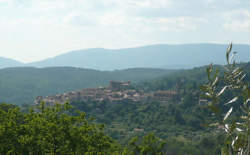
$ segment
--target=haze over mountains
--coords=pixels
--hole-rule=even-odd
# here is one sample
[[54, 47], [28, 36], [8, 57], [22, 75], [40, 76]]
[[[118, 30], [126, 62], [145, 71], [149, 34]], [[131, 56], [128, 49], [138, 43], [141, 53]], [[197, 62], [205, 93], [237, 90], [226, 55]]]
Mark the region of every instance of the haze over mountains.
[[[30, 63], [25, 64], [14, 60], [1, 58], [0, 61], [0, 68], [23, 66], [42, 67], [66, 66], [86, 68], [101, 70], [111, 70], [133, 68], [143, 67], [146, 68], [163, 68], [172, 69], [189, 68], [206, 65], [210, 63], [219, 64], [225, 64], [225, 52], [228, 45], [224, 44], [207, 44], [188, 44], [170, 45], [166, 44], [154, 45], [133, 48], [117, 49], [109, 49], [97, 48], [81, 50], [72, 51], [55, 57], [46, 59], [42, 61]], [[233, 50], [238, 52], [239, 61], [244, 62], [250, 62], [250, 45], [234, 45]]]
[[6, 58], [0, 57], [0, 68], [4, 68], [11, 67], [21, 66], [24, 65], [24, 64], [15, 60]]

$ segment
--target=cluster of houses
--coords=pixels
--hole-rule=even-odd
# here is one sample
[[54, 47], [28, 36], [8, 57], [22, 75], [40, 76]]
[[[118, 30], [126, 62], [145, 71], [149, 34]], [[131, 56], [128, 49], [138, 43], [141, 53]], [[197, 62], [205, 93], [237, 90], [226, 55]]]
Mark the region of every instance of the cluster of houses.
[[177, 93], [177, 92], [173, 90], [157, 91], [149, 93], [145, 93], [142, 91], [138, 91], [132, 88], [131, 89], [131, 85], [130, 81], [126, 82], [124, 82], [110, 81], [110, 85], [107, 87], [92, 88], [88, 88], [78, 91], [73, 91], [66, 93], [43, 97], [39, 96], [35, 99], [34, 104], [38, 104], [42, 102], [49, 103], [57, 103], [62, 104], [68, 101], [71, 102], [75, 101], [94, 102], [101, 102], [106, 101], [116, 103], [120, 102], [133, 101], [133, 102], [146, 101], [155, 100], [165, 102], [163, 101], [168, 101], [174, 97]]

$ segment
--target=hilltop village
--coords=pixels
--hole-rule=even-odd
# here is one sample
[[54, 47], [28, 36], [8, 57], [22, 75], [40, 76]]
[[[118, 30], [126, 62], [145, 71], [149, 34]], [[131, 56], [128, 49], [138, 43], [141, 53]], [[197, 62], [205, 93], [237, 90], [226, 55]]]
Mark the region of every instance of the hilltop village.
[[177, 94], [178, 93], [174, 90], [161, 90], [149, 93], [144, 93], [146, 92], [136, 90], [131, 87], [131, 85], [130, 81], [126, 82], [124, 82], [110, 81], [110, 83], [108, 87], [91, 88], [87, 88], [79, 91], [73, 91], [66, 93], [49, 96], [44, 97], [40, 96], [37, 97], [34, 102], [36, 104], [43, 102], [50, 104], [51, 103], [57, 103], [62, 104], [68, 101], [71, 102], [77, 101], [92, 102], [101, 102], [106, 101], [110, 102], [115, 103], [130, 101], [135, 102], [152, 101], [154, 100], [162, 102], [166, 102], [174, 98]]

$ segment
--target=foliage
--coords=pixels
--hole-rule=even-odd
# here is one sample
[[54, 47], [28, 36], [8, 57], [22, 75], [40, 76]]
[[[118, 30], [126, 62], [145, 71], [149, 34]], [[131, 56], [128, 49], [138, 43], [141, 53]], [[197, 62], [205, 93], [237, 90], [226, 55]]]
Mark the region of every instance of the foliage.
[[[228, 51], [228, 65], [224, 68], [221, 66], [215, 66], [225, 73], [214, 71], [214, 65], [210, 66], [207, 71], [209, 83], [201, 87], [208, 101], [208, 105], [215, 115], [211, 117], [210, 112], [206, 107], [198, 104], [200, 93], [197, 87], [206, 81], [206, 74], [203, 67], [197, 68], [190, 70], [182, 70], [173, 74], [160, 78], [138, 84], [134, 87], [141, 91], [151, 92], [157, 90], [175, 90], [179, 93], [171, 100], [164, 102], [153, 101], [113, 103], [105, 102], [77, 102], [71, 103], [73, 110], [69, 104], [49, 106], [42, 104], [28, 111], [29, 105], [25, 105], [20, 108], [14, 105], [4, 104], [0, 104], [0, 154], [110, 154], [135, 155], [140, 154], [144, 155], [157, 154], [181, 154], [204, 155], [219, 154], [224, 140], [227, 140], [223, 149], [224, 154], [228, 153], [235, 154], [240, 151], [247, 154], [249, 141], [249, 84], [247, 84], [249, 77], [242, 72], [250, 72], [250, 63], [237, 64], [230, 62], [231, 46]], [[50, 77], [55, 68], [45, 68], [43, 72], [37, 75], [42, 78], [26, 80], [27, 72], [22, 73], [21, 79], [26, 79], [23, 84], [19, 85], [21, 90], [32, 94], [35, 89], [26, 82], [30, 80], [35, 81], [40, 91], [41, 87], [52, 86], [47, 88], [54, 91], [57, 88], [64, 91], [61, 86], [62, 82], [70, 89], [75, 89], [76, 85], [80, 87], [90, 84], [85, 82], [74, 84], [75, 81], [86, 81], [100, 78], [104, 84], [111, 77], [118, 79], [121, 77], [130, 78], [135, 74], [133, 70], [111, 72], [97, 74], [94, 70], [91, 77], [85, 75], [89, 71], [79, 73], [78, 68], [69, 73], [67, 68], [61, 68], [52, 75], [57, 74], [58, 77], [54, 76]], [[10, 69], [0, 71], [5, 71], [0, 77], [0, 85], [14, 88], [17, 83], [5, 83], [2, 79], [10, 79], [14, 77], [13, 81], [16, 81], [15, 76], [9, 76]], [[226, 131], [226, 135], [217, 129], [205, 128], [206, 124], [215, 125], [219, 125]], [[1, 95], [5, 93], [9, 94], [11, 99], [13, 93], [8, 92], [8, 87], [4, 87], [6, 91], [1, 91]], [[147, 74], [143, 74], [139, 76], [150, 76], [156, 70], [152, 70]], [[43, 81], [44, 77], [51, 78], [53, 80], [48, 79]], [[98, 123], [105, 124], [106, 128]], [[141, 69], [134, 71], [136, 72], [141, 71]], [[33, 74], [38, 73], [33, 70]], [[217, 120], [217, 123], [211, 123]]]
[[[211, 140], [207, 142], [201, 139], [197, 144], [193, 144], [186, 138], [179, 136], [175, 139], [171, 138], [158, 138], [153, 134], [142, 133], [141, 135], [147, 135], [143, 137], [133, 137], [137, 134], [131, 136], [131, 140], [123, 147], [107, 136], [103, 132], [103, 126], [97, 124], [87, 119], [85, 113], [81, 112], [75, 112], [74, 115], [71, 115], [70, 105], [56, 105], [51, 107], [47, 107], [43, 104], [33, 110], [31, 109], [28, 113], [24, 113], [16, 106], [5, 104], [0, 104], [0, 152], [3, 154], [75, 154], [89, 153], [96, 154], [125, 154], [123, 155], [132, 154], [130, 155], [139, 154], [162, 154], [166, 153], [173, 154], [200, 154], [202, 150], [206, 150], [208, 142], [212, 147], [208, 148], [212, 151], [214, 146], [216, 146], [218, 142]], [[179, 134], [183, 134], [185, 129], [179, 129]], [[170, 132], [173, 130], [177, 130], [176, 126], [172, 126]], [[159, 126], [160, 122], [158, 122], [158, 125], [155, 123], [156, 126]], [[203, 143], [206, 145], [199, 145]], [[118, 138], [119, 141], [123, 140]]]
[[0, 93], [1, 95], [0, 102], [4, 102], [18, 105], [27, 104], [32, 105], [36, 96], [44, 96], [67, 92], [69, 91], [80, 90], [86, 88], [104, 86], [108, 85], [110, 80], [121, 81], [125, 81], [129, 80], [135, 82], [153, 79], [174, 72], [170, 70], [159, 69], [137, 68], [132, 69], [109, 71], [100, 71], [88, 69], [68, 67], [57, 67], [41, 68], [21, 67], [16, 68], [12, 68], [0, 69]]
[[[111, 137], [116, 139], [123, 143], [127, 143], [130, 137], [137, 135], [139, 136], [149, 132], [154, 131], [156, 135], [162, 138], [166, 138], [170, 136], [174, 136], [179, 134], [183, 134], [190, 138], [194, 137], [187, 133], [192, 132], [196, 133], [205, 129], [200, 125], [205, 123], [203, 122], [210, 120], [206, 120], [206, 116], [208, 112], [206, 109], [197, 105], [198, 101], [194, 102], [193, 100], [188, 100], [183, 103], [179, 104], [168, 102], [164, 103], [156, 102], [147, 102], [139, 103], [128, 102], [120, 103], [96, 103], [76, 102], [72, 103], [75, 109], [78, 109], [87, 113], [87, 117], [94, 117], [96, 120], [96, 122], [106, 124], [106, 131]], [[137, 127], [138, 128], [144, 131], [134, 131]], [[186, 106], [187, 102], [192, 105], [188, 107]]]
[[[243, 70], [234, 60], [235, 52], [232, 53], [232, 44], [230, 44], [227, 50], [226, 54], [227, 66], [225, 67], [225, 71], [222, 77], [219, 74], [219, 70], [217, 69], [214, 71], [212, 63], [207, 69], [207, 74], [209, 82], [205, 85], [201, 86], [201, 88], [204, 92], [204, 97], [208, 99], [208, 105], [215, 115], [217, 119], [217, 122], [211, 125], [217, 125], [223, 128], [226, 134], [225, 146], [222, 150], [222, 154], [231, 154], [229, 155], [238, 154], [249, 155], [250, 151], [250, 108], [249, 104], [250, 100], [250, 91], [248, 82], [245, 79], [246, 75]], [[240, 106], [238, 110], [241, 115], [235, 116], [230, 119], [230, 116], [235, 108]], [[222, 100], [222, 96], [229, 92], [226, 91], [232, 92], [230, 98], [228, 97], [226, 101]], [[233, 103], [241, 104], [234, 107]], [[225, 107], [229, 110], [225, 113], [224, 112]], [[227, 106], [232, 105], [229, 107]]]
[[77, 116], [72, 116], [66, 113], [70, 107], [68, 104], [62, 105], [57, 104], [51, 107], [46, 107], [44, 103], [40, 105], [39, 109], [30, 110], [30, 112], [26, 114], [20, 112], [19, 108], [4, 105], [1, 105], [0, 112], [0, 150], [1, 154], [37, 154], [35, 155], [44, 154], [83, 154], [81, 153], [90, 154], [108, 154], [111, 152], [117, 151], [119, 146], [110, 138], [102, 133], [103, 126], [98, 126], [87, 121], [83, 112], [79, 112]]
[[149, 134], [145, 136], [141, 139], [137, 138], [139, 137], [134, 137], [129, 143], [128, 149], [126, 150], [126, 154], [133, 155], [163, 155], [166, 150], [164, 150], [164, 147], [166, 143], [162, 140], [158, 138], [152, 133]]

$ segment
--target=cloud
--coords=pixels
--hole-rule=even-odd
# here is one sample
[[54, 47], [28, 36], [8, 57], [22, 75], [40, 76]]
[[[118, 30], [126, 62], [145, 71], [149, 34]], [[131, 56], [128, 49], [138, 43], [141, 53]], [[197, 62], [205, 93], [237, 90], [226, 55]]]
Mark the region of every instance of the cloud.
[[[128, 0], [127, 3], [128, 4], [131, 6], [140, 7], [155, 8], [159, 9], [163, 8], [167, 8], [171, 6], [173, 2], [172, 0], [143, 0], [145, 1], [139, 0]], [[126, 3], [125, 4], [126, 6]]]
[[85, 28], [91, 27], [113, 29], [118, 29], [123, 30], [130, 33], [144, 32], [145, 33], [154, 33], [172, 31], [193, 31], [200, 27], [200, 25], [207, 22], [206, 19], [194, 17], [188, 17], [184, 16], [176, 17], [160, 17], [150, 18], [142, 16], [130, 16], [124, 13], [125, 12], [121, 12], [115, 11], [117, 12], [109, 12], [100, 14], [98, 13], [87, 13], [75, 12], [65, 17], [64, 20], [65, 23], [74, 26], [87, 29]]
[[234, 31], [249, 31], [250, 33], [250, 11], [248, 10], [233, 10], [235, 11], [227, 12], [226, 12], [222, 15], [225, 21], [224, 26], [226, 29]]
[[[145, 33], [151, 32], [186, 31], [192, 31], [196, 30], [212, 21], [216, 21], [217, 16], [223, 13], [222, 24], [227, 29], [232, 29], [237, 30], [239, 27], [243, 29], [248, 29], [249, 26], [247, 18], [243, 20], [238, 19], [242, 15], [246, 16], [245, 12], [233, 13], [237, 18], [232, 17], [230, 13], [232, 8], [234, 9], [238, 7], [248, 7], [249, 2], [245, 0], [223, 0], [219, 1], [211, 0], [200, 1], [196, 0], [191, 0], [187, 1], [183, 0], [176, 1], [170, 0], [90, 0], [75, 0], [71, 1], [65, 0], [44, 0], [40, 1], [36, 0], [0, 0], [0, 3], [9, 3], [9, 10], [5, 9], [5, 13], [1, 13], [1, 7], [0, 10], [0, 20], [11, 23], [11, 20], [17, 20], [21, 19], [26, 20], [32, 20], [36, 21], [42, 18], [50, 21], [54, 20], [54, 24], [67, 26], [73, 29], [82, 29], [106, 27], [106, 28], [110, 27], [126, 31], [127, 32], [133, 32], [145, 30]], [[45, 20], [41, 20], [41, 25]], [[7, 10], [9, 15], [6, 16]], [[221, 5], [222, 2], [226, 4]]]
[[[63, 51], [85, 48], [100, 47], [113, 48], [128, 47], [156, 43], [180, 43], [216, 41], [217, 42], [227, 42], [231, 39], [238, 40], [245, 43], [250, 43], [249, 35], [250, 31], [250, 12], [250, 0], [164, 0], [52, 0], [0, 0], [0, 32], [1, 50], [6, 51], [13, 51], [4, 53], [7, 55], [12, 53], [12, 55], [6, 57], [13, 57], [28, 61], [41, 59], [45, 57], [58, 54]], [[15, 51], [21, 51], [27, 53], [33, 57], [28, 57], [21, 53], [16, 53]]]
[[68, 25], [84, 27], [95, 26], [98, 24], [96, 20], [94, 19], [96, 15], [94, 14], [88, 13], [88, 12], [86, 13], [76, 12], [72, 12], [62, 18], [64, 19], [62, 20], [64, 24], [68, 24]]
[[250, 21], [235, 21], [233, 22], [224, 24], [224, 27], [227, 29], [235, 31], [250, 31]]

